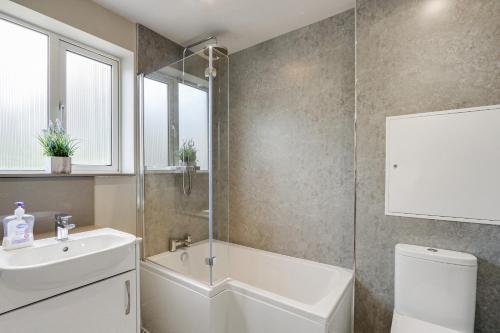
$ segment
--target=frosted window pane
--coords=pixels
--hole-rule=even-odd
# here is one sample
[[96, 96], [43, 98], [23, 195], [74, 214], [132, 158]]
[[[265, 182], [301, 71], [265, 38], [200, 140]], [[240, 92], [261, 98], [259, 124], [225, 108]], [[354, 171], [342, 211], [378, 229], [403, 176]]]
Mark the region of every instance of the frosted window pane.
[[0, 19], [0, 45], [2, 45], [0, 55], [0, 169], [7, 170], [44, 170], [45, 162], [37, 137], [43, 129], [47, 127], [48, 117], [48, 36], [9, 22], [4, 20]]
[[159, 169], [168, 167], [169, 163], [168, 158], [168, 129], [169, 125], [168, 104], [168, 84], [145, 78], [144, 81], [144, 135], [145, 157], [145, 167], [152, 169]]
[[111, 165], [112, 159], [112, 69], [110, 65], [70, 52], [66, 50], [66, 125], [68, 133], [74, 138], [78, 140], [78, 148], [73, 158], [73, 164], [96, 165]]
[[193, 139], [197, 150], [197, 164], [201, 170], [208, 170], [208, 97], [207, 92], [184, 84], [179, 83], [179, 144], [181, 147], [185, 140]]

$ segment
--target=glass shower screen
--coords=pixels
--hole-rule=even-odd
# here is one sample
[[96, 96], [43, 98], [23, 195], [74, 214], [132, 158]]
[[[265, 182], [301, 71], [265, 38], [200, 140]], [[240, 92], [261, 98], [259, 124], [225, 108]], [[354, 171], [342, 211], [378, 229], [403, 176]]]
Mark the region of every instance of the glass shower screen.
[[[141, 159], [141, 193], [143, 248], [143, 258], [211, 285], [224, 278], [223, 272], [218, 272], [216, 261], [216, 245], [228, 238], [228, 99], [228, 57], [215, 47], [209, 46], [204, 49], [156, 71], [140, 77], [141, 89], [141, 131], [140, 135]], [[177, 255], [182, 262], [176, 262]]]

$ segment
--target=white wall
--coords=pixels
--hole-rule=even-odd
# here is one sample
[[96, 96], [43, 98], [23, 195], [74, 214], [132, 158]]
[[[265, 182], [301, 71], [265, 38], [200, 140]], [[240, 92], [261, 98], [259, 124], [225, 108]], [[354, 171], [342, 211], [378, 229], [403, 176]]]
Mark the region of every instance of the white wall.
[[128, 20], [89, 0], [14, 0], [12, 1], [29, 8], [86, 32], [132, 51], [135, 51], [136, 34], [135, 29], [135, 23]]
[[109, 177], [95, 177], [95, 184], [94, 205], [95, 213], [94, 220], [96, 225], [102, 227], [109, 227], [131, 233], [136, 234], [136, 177], [132, 176], [111, 176]]

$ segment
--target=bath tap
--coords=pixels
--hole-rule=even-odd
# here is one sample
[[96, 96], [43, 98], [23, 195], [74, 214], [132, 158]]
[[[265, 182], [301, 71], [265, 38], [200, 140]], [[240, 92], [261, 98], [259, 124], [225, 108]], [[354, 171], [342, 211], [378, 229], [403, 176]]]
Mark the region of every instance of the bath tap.
[[63, 241], [67, 240], [68, 238], [68, 231], [71, 229], [75, 228], [75, 224], [70, 224], [68, 223], [72, 216], [71, 216], [67, 214], [56, 214], [55, 217], [55, 236], [56, 240]]
[[192, 244], [192, 240], [191, 235], [188, 234], [184, 240], [180, 240], [172, 239], [170, 241], [170, 252], [174, 252], [179, 248], [184, 247], [188, 247]]

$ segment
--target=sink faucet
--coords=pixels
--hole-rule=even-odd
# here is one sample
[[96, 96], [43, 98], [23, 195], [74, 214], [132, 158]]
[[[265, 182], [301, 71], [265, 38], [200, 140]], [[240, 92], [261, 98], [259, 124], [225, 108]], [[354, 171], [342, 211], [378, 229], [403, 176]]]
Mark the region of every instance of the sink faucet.
[[188, 234], [184, 240], [180, 240], [172, 239], [170, 241], [170, 252], [175, 252], [178, 248], [183, 247], [188, 247], [192, 244], [192, 240], [191, 235]]
[[56, 240], [62, 241], [66, 241], [68, 238], [68, 231], [71, 229], [75, 228], [75, 224], [69, 224], [68, 222], [73, 217], [67, 214], [56, 214], [55, 217], [55, 230]]

